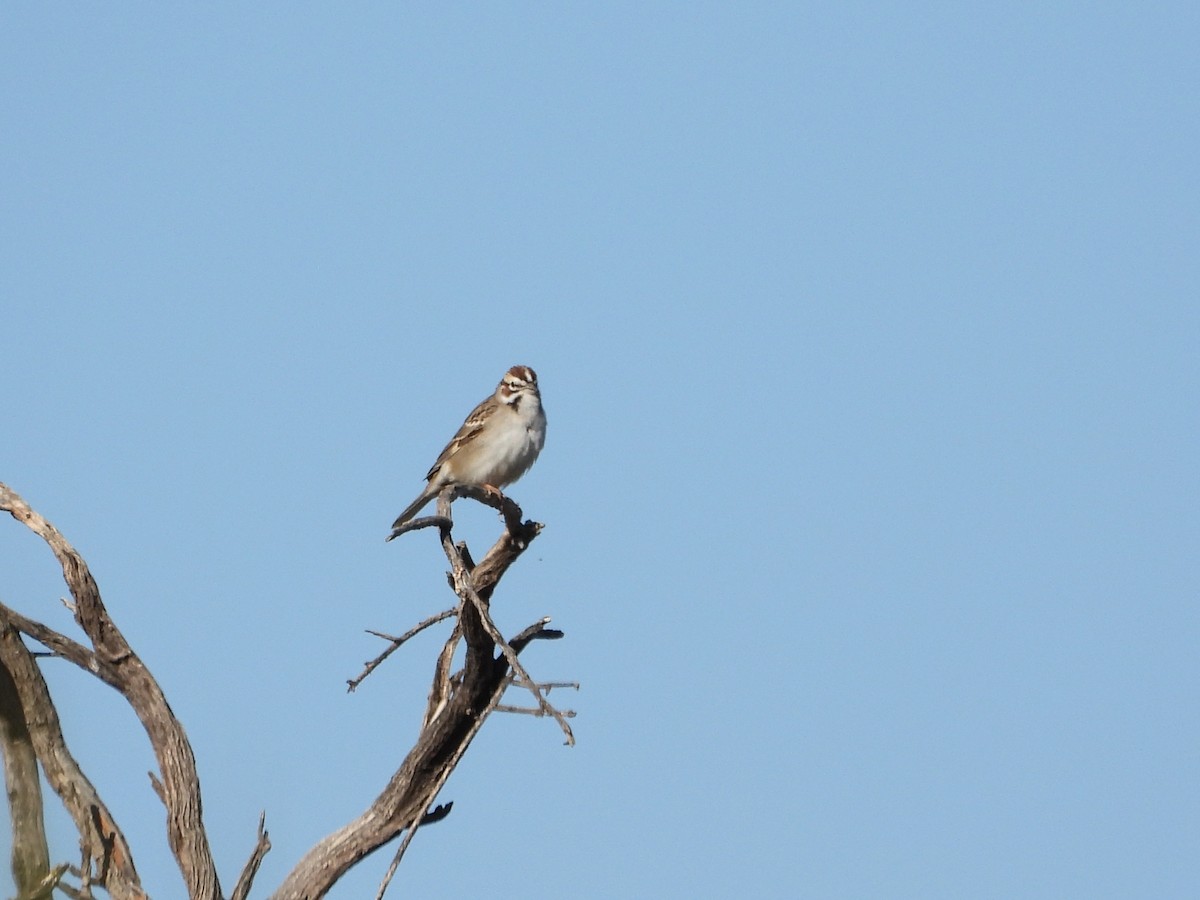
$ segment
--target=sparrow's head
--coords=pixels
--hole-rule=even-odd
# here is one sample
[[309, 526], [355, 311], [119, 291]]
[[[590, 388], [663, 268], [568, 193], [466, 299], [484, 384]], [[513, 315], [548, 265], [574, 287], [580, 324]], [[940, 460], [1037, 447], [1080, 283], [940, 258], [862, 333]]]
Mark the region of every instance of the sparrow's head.
[[521, 402], [521, 398], [530, 395], [538, 398], [539, 394], [536, 374], [529, 366], [517, 365], [507, 371], [497, 388], [497, 396], [502, 402], [516, 407]]

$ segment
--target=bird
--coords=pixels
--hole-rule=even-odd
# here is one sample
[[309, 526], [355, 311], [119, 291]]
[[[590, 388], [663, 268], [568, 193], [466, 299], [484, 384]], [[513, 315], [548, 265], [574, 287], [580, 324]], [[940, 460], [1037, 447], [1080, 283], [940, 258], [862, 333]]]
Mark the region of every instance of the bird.
[[546, 431], [546, 419], [535, 371], [526, 365], [515, 365], [506, 372], [492, 395], [478, 404], [443, 450], [426, 476], [427, 485], [394, 522], [389, 540], [446, 486], [459, 484], [479, 486], [500, 493], [500, 489], [516, 481], [529, 470], [543, 448]]

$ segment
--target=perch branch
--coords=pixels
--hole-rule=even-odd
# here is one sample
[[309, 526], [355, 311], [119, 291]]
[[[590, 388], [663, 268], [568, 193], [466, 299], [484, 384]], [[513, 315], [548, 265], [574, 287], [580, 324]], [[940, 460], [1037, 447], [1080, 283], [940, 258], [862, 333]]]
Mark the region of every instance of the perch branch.
[[[494, 710], [498, 712], [531, 715], [537, 717], [545, 717], [545, 712], [539, 707], [523, 707], [504, 704], [498, 704]], [[549, 695], [554, 688], [578, 690], [581, 688], [579, 682], [542, 682], [535, 685], [536, 689], [545, 695]], [[554, 638], [561, 637], [561, 632], [547, 630], [538, 636], [548, 638]], [[573, 718], [577, 715], [574, 710], [564, 709], [561, 713], [567, 718]], [[510, 683], [516, 683], [510, 678]]]
[[516, 503], [498, 491], [485, 489], [474, 485], [450, 485], [440, 492], [436, 515], [417, 518], [394, 528], [385, 540], [390, 541], [408, 532], [430, 527], [437, 527], [443, 530], [452, 528], [453, 524], [448, 505], [443, 505], [441, 498], [448, 497], [450, 503], [459, 498], [468, 497], [497, 510], [504, 520], [508, 531], [515, 534], [522, 529], [522, 511]]
[[[456, 626], [436, 662], [425, 719], [416, 742], [381, 793], [357, 818], [318, 842], [303, 856], [272, 896], [273, 900], [307, 900], [324, 895], [353, 864], [406, 831], [404, 848], [421, 825], [438, 820], [449, 807], [429, 808], [504, 691], [511, 668], [506, 654], [496, 655], [497, 645], [482, 622], [481, 612], [502, 575], [542, 529], [536, 522], [519, 524], [515, 534], [507, 530], [471, 574], [477, 603], [460, 598]], [[545, 630], [545, 619], [508, 642], [513, 656]], [[443, 492], [437, 507], [446, 524], [439, 523], [444, 543], [449, 542], [449, 492]], [[459, 642], [466, 644], [465, 662], [460, 673], [450, 675], [451, 662]], [[466, 571], [470, 556], [455, 550], [455, 557]]]
[[394, 528], [385, 541], [390, 541], [408, 532], [429, 527], [449, 527], [452, 523], [447, 519], [445, 519], [440, 516], [427, 516], [413, 519], [401, 525]]

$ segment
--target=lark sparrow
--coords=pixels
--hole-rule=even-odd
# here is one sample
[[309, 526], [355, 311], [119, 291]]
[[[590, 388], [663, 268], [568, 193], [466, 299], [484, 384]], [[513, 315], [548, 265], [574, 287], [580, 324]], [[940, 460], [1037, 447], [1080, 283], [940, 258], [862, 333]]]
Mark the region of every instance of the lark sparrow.
[[509, 369], [492, 395], [476, 406], [426, 475], [427, 485], [417, 498], [393, 523], [393, 531], [410, 520], [445, 487], [452, 484], [469, 484], [497, 490], [518, 480], [532, 465], [543, 447], [546, 429], [546, 418], [542, 405], [535, 372], [527, 366], [519, 365]]

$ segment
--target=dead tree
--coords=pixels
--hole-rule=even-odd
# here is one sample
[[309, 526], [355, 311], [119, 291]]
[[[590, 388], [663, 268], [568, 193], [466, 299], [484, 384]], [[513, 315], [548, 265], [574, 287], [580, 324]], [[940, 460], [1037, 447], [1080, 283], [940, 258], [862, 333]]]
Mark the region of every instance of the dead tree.
[[[191, 744], [156, 680], [111, 619], [87, 565], [59, 531], [1, 482], [0, 507], [43, 539], [58, 560], [73, 601], [68, 605], [89, 646], [0, 603], [0, 737], [13, 831], [12, 865], [19, 900], [50, 897], [54, 889], [75, 898], [90, 898], [98, 887], [117, 900], [146, 898], [124, 833], [66, 745], [52, 697], [39, 669], [39, 658], [50, 656], [66, 659], [118, 691], [139, 718], [156, 756], [158, 773], [150, 773], [150, 783], [166, 811], [168, 843], [191, 900], [225, 900], [203, 822], [201, 791]], [[313, 900], [325, 895], [354, 864], [402, 834], [403, 838], [376, 895], [381, 899], [416, 829], [446, 817], [452, 804], [433, 806], [444, 784], [490, 713], [502, 708], [554, 718], [569, 745], [575, 742], [567, 720], [574, 713], [557, 709], [545, 696], [558, 684], [534, 682], [517, 657], [533, 640], [562, 638], [543, 618], [506, 641], [492, 621], [489, 604], [498, 581], [543, 528], [538, 522], [522, 521], [520, 508], [509, 499], [467, 487], [449, 487], [438, 498], [437, 515], [411, 521], [402, 531], [436, 527], [450, 567], [448, 579], [458, 601], [399, 637], [372, 632], [388, 641], [388, 647], [347, 684], [352, 691], [411, 636], [442, 621], [452, 620], [451, 632], [438, 656], [420, 735], [391, 778], [364, 812], [311, 847], [270, 896], [273, 900]], [[477, 565], [464, 543], [453, 541], [450, 504], [464, 495], [498, 509], [505, 520], [505, 531]], [[81, 860], [55, 862], [46, 841], [38, 766], [71, 817], [80, 836]], [[258, 840], [229, 897], [245, 900], [270, 844], [264, 816], [259, 819]], [[499, 705], [508, 686], [530, 691], [535, 703], [524, 709]], [[464, 646], [462, 667], [454, 672], [455, 651]], [[35, 654], [29, 640], [46, 649]]]

